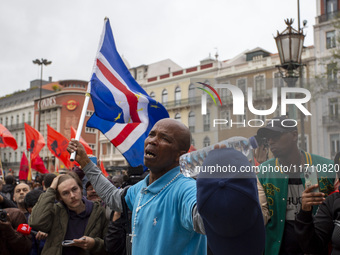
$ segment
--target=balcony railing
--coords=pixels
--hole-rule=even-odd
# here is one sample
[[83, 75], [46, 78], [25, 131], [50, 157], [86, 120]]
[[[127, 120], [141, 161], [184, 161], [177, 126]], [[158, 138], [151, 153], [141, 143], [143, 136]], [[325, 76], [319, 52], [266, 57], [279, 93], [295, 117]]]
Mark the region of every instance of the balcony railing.
[[[188, 106], [193, 106], [202, 104], [201, 103], [201, 97], [199, 96], [200, 97], [195, 97], [187, 98], [179, 100], [169, 101], [164, 103], [164, 102], [162, 103], [164, 107], [168, 108], [166, 109], [173, 108]], [[208, 102], [213, 101], [209, 98], [208, 98], [207, 102], [208, 100]]]
[[318, 23], [322, 23], [336, 18], [339, 18], [340, 12], [338, 11], [330, 13], [329, 13], [319, 16], [318, 17]]
[[339, 125], [340, 123], [340, 115], [329, 115], [327, 116], [323, 116], [323, 124], [326, 125]]
[[[15, 124], [7, 126], [5, 127], [10, 131], [15, 131], [20, 129], [24, 129], [25, 128], [24, 123], [17, 123], [19, 124]], [[29, 121], [25, 123], [29, 124], [27, 125], [31, 125], [31, 122]]]

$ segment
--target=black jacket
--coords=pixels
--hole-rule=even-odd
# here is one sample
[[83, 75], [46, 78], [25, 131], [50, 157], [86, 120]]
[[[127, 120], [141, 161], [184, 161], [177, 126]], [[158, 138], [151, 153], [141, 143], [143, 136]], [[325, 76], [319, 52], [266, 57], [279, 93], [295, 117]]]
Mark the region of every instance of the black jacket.
[[301, 210], [297, 215], [295, 223], [295, 230], [297, 234], [299, 243], [300, 246], [305, 253], [312, 254], [328, 254], [328, 248], [330, 241], [333, 249], [331, 255], [340, 255], [340, 193], [338, 192], [327, 197], [325, 201], [319, 206], [318, 210], [313, 219], [312, 212], [308, 212]]
[[16, 208], [17, 206], [14, 202], [8, 199], [4, 194], [0, 192], [0, 196], [4, 197], [3, 198], [3, 202], [1, 203], [0, 204], [0, 209], [7, 208]]
[[2, 193], [6, 195], [7, 198], [13, 201], [13, 197], [15, 185], [9, 184], [5, 184], [4, 186], [3, 184]]
[[104, 239], [104, 243], [106, 251], [110, 254], [119, 255], [125, 255], [126, 253], [126, 232], [124, 226], [124, 219], [120, 218], [114, 222], [110, 221], [108, 227], [107, 233]]

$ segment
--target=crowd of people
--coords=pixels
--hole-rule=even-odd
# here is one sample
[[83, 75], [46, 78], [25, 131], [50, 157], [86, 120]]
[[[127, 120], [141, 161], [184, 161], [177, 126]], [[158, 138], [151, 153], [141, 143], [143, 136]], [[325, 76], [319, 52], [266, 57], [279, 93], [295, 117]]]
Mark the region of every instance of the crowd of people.
[[[340, 254], [340, 196], [338, 190], [339, 177], [337, 173], [339, 153], [335, 161], [318, 156], [302, 150], [298, 147], [298, 128], [285, 117], [278, 117], [266, 126], [257, 130], [257, 136], [267, 142], [253, 153], [258, 164], [258, 172], [223, 172], [214, 174], [200, 173], [196, 180], [185, 176], [180, 172], [179, 157], [189, 150], [191, 135], [189, 129], [183, 124], [173, 119], [162, 119], [155, 124], [144, 143], [144, 164], [148, 169], [142, 180], [133, 185], [128, 185], [124, 176], [105, 177], [97, 166], [91, 161], [82, 145], [74, 139], [70, 141], [67, 149], [69, 153], [76, 152], [76, 160], [80, 166], [65, 174], [46, 174], [37, 178], [35, 183], [17, 183], [13, 175], [7, 175], [0, 183], [0, 254], [110, 254], [115, 255], [134, 254], [148, 254], [155, 255], [180, 254], [291, 255], [318, 254]], [[249, 159], [240, 152], [231, 148], [216, 148], [203, 161], [203, 166], [224, 165], [232, 166], [239, 171], [242, 166], [250, 166]], [[317, 184], [310, 185], [306, 181], [305, 170], [311, 166], [320, 167]]]

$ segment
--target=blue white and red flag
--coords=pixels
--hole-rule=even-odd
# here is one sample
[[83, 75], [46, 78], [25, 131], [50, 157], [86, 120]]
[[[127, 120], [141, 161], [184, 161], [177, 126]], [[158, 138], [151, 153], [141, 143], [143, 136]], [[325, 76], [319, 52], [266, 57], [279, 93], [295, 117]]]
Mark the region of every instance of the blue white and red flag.
[[87, 123], [87, 127], [92, 127], [100, 130], [122, 154], [133, 168], [143, 164], [144, 146], [144, 141], [154, 124], [160, 119], [169, 117], [167, 110], [158, 102], [151, 98], [135, 80], [130, 73], [117, 51], [109, 21], [109, 19], [105, 19], [103, 31], [100, 41], [97, 55], [93, 70], [93, 74], [91, 78], [90, 87], [91, 98], [94, 105], [95, 111]]

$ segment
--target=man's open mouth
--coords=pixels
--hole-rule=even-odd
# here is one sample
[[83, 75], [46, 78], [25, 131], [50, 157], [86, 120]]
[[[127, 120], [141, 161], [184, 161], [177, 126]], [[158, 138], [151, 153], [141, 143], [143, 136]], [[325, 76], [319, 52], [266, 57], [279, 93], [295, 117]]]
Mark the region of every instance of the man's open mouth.
[[150, 158], [155, 158], [156, 156], [154, 153], [148, 150], [145, 150], [145, 157]]

